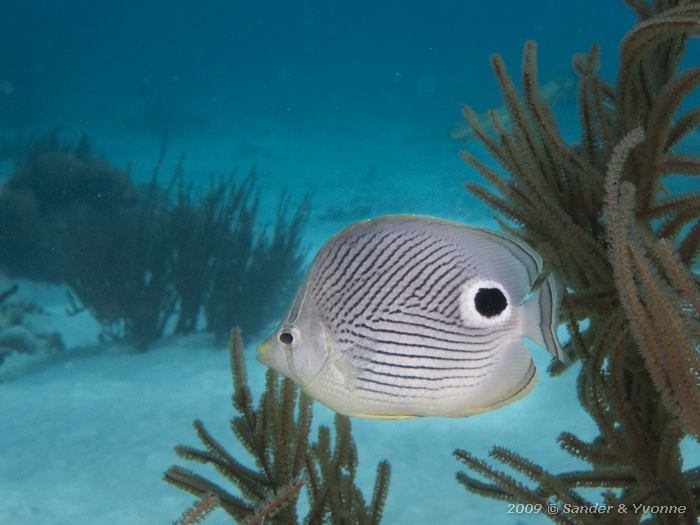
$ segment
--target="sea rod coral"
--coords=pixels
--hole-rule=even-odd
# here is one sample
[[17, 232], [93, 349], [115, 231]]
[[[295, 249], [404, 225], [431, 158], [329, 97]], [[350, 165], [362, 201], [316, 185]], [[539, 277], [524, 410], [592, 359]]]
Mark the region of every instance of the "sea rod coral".
[[389, 484], [390, 464], [382, 460], [377, 466], [375, 482], [371, 500], [367, 503], [355, 482], [358, 460], [356, 445], [352, 437], [349, 417], [336, 415], [334, 423], [335, 437], [332, 441], [330, 428], [319, 426], [316, 442], [310, 442], [312, 423], [312, 400], [300, 391], [291, 379], [281, 377], [271, 369], [267, 370], [265, 390], [256, 408], [247, 381], [240, 330], [233, 330], [230, 340], [231, 367], [234, 390], [232, 398], [236, 415], [231, 422], [232, 432], [254, 460], [255, 468], [232, 456], [206, 429], [202, 421], [194, 421], [194, 427], [206, 450], [185, 446], [176, 446], [176, 452], [181, 458], [211, 465], [236, 488], [237, 495], [198, 474], [178, 466], [169, 468], [164, 475], [166, 481], [197, 496], [200, 500], [187, 510], [177, 523], [181, 525], [195, 523], [215, 506], [220, 506], [237, 522], [250, 525], [262, 523], [289, 525], [298, 523], [297, 504], [302, 488], [306, 491], [308, 502], [304, 523], [321, 523], [375, 525], [380, 522]]
[[9, 227], [0, 229], [0, 264], [12, 275], [64, 282], [71, 290], [71, 314], [88, 309], [102, 327], [102, 337], [125, 340], [142, 350], [173, 328], [182, 335], [203, 328], [225, 337], [233, 318], [249, 335], [258, 332], [270, 318], [281, 312], [301, 277], [302, 257], [299, 241], [311, 208], [307, 197], [292, 209], [290, 196], [282, 194], [273, 224], [265, 229], [257, 216], [258, 192], [253, 171], [239, 182], [235, 176], [210, 180], [209, 187], [197, 192], [185, 179], [183, 164], [180, 160], [168, 185], [159, 182], [159, 174], [166, 152], [165, 141], [147, 183], [137, 185], [129, 170], [120, 170], [93, 152], [84, 136], [77, 144], [65, 143], [56, 132], [29, 142], [14, 171], [0, 192], [0, 223]]
[[[561, 512], [547, 515], [557, 523], [696, 523], [700, 511], [700, 467], [683, 465], [679, 444], [686, 436], [700, 440], [700, 291], [698, 275], [691, 270], [700, 249], [700, 192], [668, 190], [668, 177], [700, 176], [700, 156], [680, 151], [678, 146], [700, 123], [700, 107], [684, 108], [685, 97], [700, 84], [700, 65], [679, 68], [688, 39], [700, 33], [700, 2], [626, 0], [639, 19], [621, 42], [616, 84], [609, 84], [598, 73], [600, 50], [595, 43], [587, 53], [574, 56], [573, 65], [578, 77], [578, 102], [582, 135], [580, 144], [565, 144], [538, 86], [535, 42], [524, 44], [520, 93], [498, 54], [490, 59], [509, 114], [509, 129], [493, 112], [490, 117], [497, 136], [489, 136], [470, 107], [463, 114], [489, 152], [508, 172], [502, 176], [467, 152], [462, 155], [493, 187], [469, 183], [468, 189], [506, 217], [498, 219], [506, 230], [525, 239], [542, 254], [551, 271], [558, 273], [567, 288], [562, 313], [571, 338], [563, 349], [581, 364], [578, 380], [579, 401], [598, 426], [599, 435], [590, 442], [564, 431], [558, 438], [562, 448], [589, 465], [587, 469], [553, 474], [504, 446], [493, 447], [491, 457], [518, 472], [519, 479], [462, 449], [454, 455], [470, 469], [456, 477], [471, 492], [494, 498], [543, 506], [593, 506], [588, 489], [584, 496], [578, 488], [600, 489], [603, 505], [642, 511], [576, 516]], [[557, 375], [564, 367], [554, 364], [549, 371]], [[523, 476], [535, 485], [521, 481]]]

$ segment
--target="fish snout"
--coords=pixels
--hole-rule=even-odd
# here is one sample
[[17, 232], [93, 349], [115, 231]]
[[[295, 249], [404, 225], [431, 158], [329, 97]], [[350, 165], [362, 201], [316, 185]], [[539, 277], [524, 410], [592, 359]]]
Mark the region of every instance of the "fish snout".
[[257, 346], [256, 349], [257, 354], [256, 357], [257, 361], [268, 366], [270, 362], [270, 356], [272, 352], [271, 344], [269, 339], [266, 339]]

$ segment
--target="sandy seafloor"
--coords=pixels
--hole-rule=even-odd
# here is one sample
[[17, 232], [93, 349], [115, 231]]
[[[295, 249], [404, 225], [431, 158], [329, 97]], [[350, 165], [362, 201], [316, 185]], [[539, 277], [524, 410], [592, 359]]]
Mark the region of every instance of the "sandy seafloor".
[[[163, 470], [176, 463], [217, 479], [213, 469], [179, 460], [172, 450], [176, 444], [199, 445], [190, 422], [196, 418], [203, 420], [210, 432], [240, 458], [241, 451], [229, 429], [231, 384], [226, 349], [206, 334], [162, 340], [147, 352], [137, 355], [122, 345], [97, 343], [98, 326], [86, 312], [72, 318], [66, 315], [65, 289], [21, 281], [19, 298], [39, 303], [45, 311], [32, 319], [44, 329], [59, 329], [69, 349], [50, 356], [11, 356], [0, 368], [0, 525], [170, 524], [194, 498], [162, 481]], [[461, 146], [479, 153], [475, 143], [452, 144], [443, 133], [422, 134], [408, 123], [363, 122], [339, 124], [337, 129], [314, 130], [312, 126], [281, 132], [257, 122], [225, 135], [170, 140], [165, 174], [180, 152], [186, 153], [185, 167], [192, 180], [202, 180], [210, 173], [223, 173], [236, 164], [243, 172], [255, 164], [264, 207], [270, 211], [283, 186], [296, 198], [312, 189], [314, 210], [303, 241], [310, 257], [328, 236], [358, 218], [391, 212], [429, 213], [474, 224], [493, 225], [489, 212], [462, 189], [462, 182], [476, 176], [456, 155]], [[509, 514], [507, 504], [468, 494], [454, 479], [460, 466], [451, 451], [463, 447], [484, 458], [492, 445], [506, 445], [554, 472], [582, 467], [557, 447], [556, 436], [565, 429], [589, 440], [597, 434], [591, 420], [580, 407], [575, 394], [576, 367], [557, 379], [544, 374], [549, 358], [544, 349], [530, 347], [541, 374], [539, 384], [529, 396], [501, 409], [465, 419], [428, 418], [398, 421], [352, 420], [360, 461], [358, 483], [369, 496], [377, 462], [386, 457], [392, 464], [392, 479], [383, 522], [389, 524], [488, 524], [547, 523], [543, 516]], [[117, 164], [133, 161], [135, 175], [146, 173], [158, 153], [158, 137], [125, 134], [107, 139], [93, 128], [95, 149]], [[250, 379], [257, 396], [266, 369], [254, 360], [254, 340], [245, 341]], [[695, 443], [686, 442], [683, 451], [688, 465], [698, 465], [700, 451]], [[314, 413], [315, 423], [332, 423], [332, 412], [317, 404]], [[232, 523], [224, 511], [216, 511], [204, 521], [210, 525]]]

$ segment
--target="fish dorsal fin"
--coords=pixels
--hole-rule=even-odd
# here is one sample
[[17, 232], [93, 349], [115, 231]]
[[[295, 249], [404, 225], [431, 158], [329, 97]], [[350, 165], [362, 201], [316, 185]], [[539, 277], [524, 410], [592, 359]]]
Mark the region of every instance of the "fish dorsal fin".
[[308, 290], [308, 286], [307, 279], [304, 279], [291, 305], [287, 314], [286, 322], [292, 324], [296, 324], [306, 298]]

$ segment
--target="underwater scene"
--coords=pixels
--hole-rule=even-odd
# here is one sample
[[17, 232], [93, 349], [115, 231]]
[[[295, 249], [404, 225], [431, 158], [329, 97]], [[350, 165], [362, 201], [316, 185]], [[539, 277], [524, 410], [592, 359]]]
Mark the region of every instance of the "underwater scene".
[[700, 37], [700, 0], [439, 1], [242, 0], [114, 2], [24, 0], [4, 3], [0, 27], [0, 525], [227, 524], [687, 524], [700, 523]]

